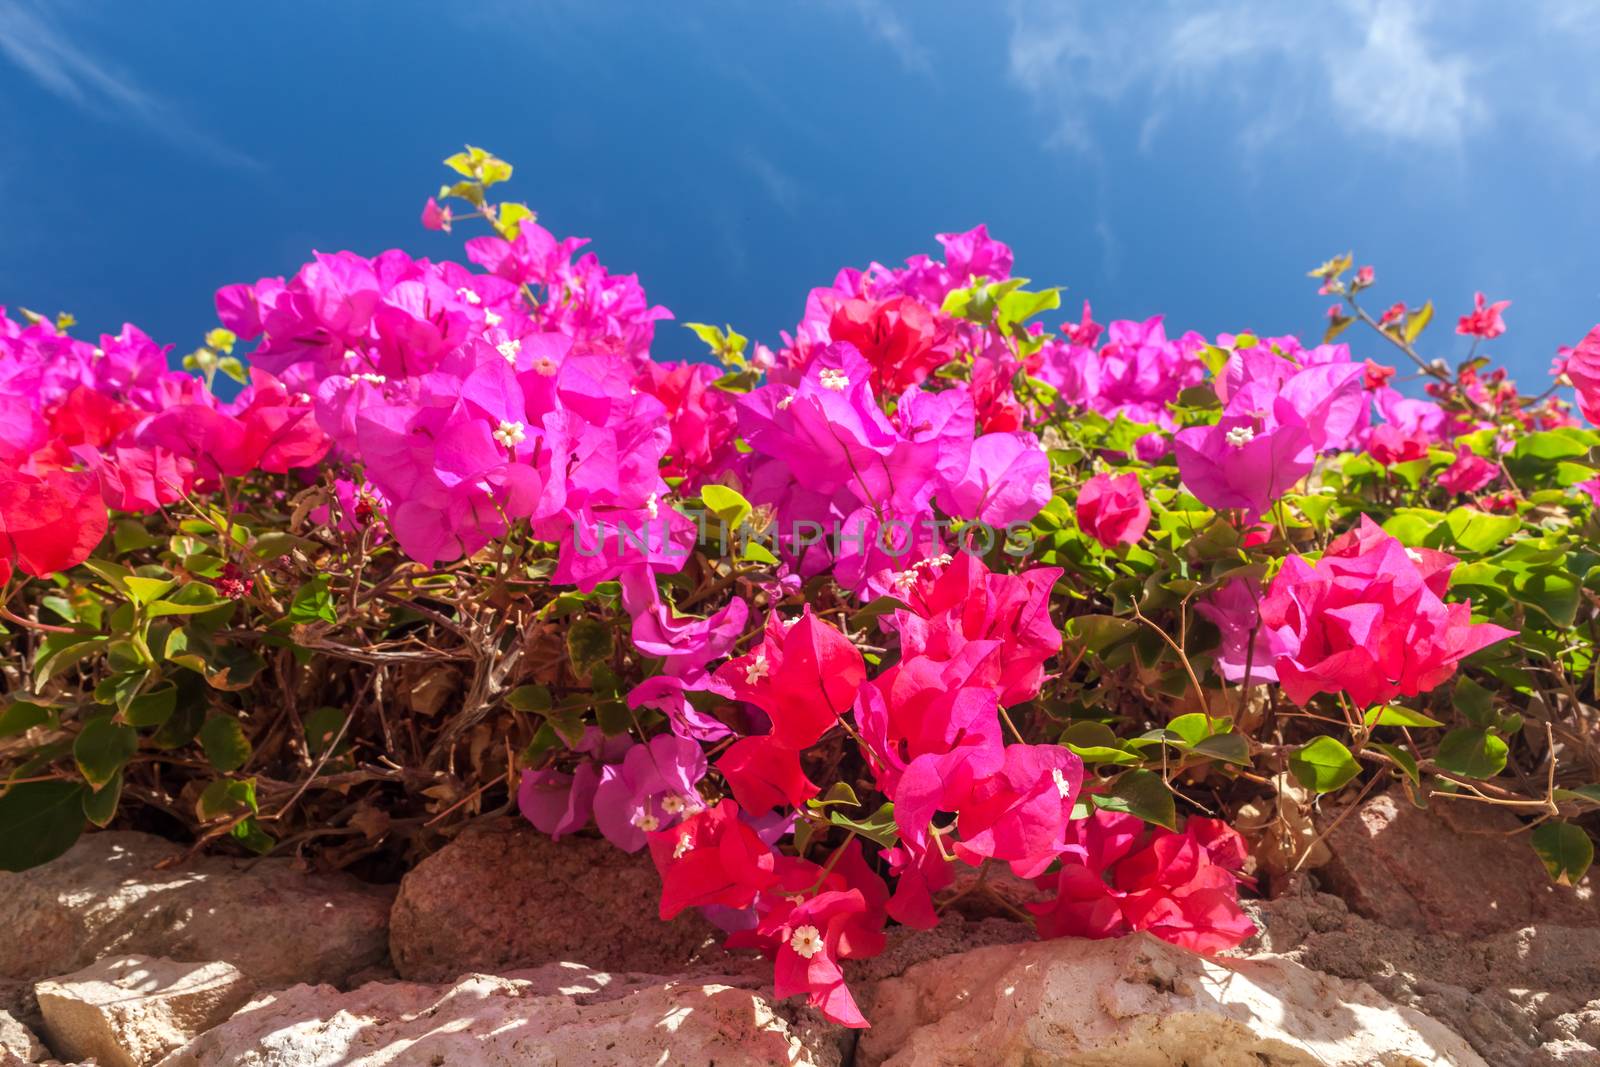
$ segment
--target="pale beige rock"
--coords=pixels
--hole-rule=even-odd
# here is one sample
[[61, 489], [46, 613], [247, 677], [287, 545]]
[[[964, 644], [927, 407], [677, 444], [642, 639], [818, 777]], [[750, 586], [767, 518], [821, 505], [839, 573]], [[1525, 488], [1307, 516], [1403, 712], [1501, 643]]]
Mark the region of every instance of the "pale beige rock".
[[263, 985], [285, 985], [303, 981], [341, 983], [357, 971], [383, 962], [387, 955], [387, 917], [394, 890], [366, 885], [346, 876], [308, 875], [295, 870], [286, 859], [265, 859], [246, 864], [219, 857], [203, 857], [170, 869], [157, 869], [157, 863], [178, 859], [185, 849], [164, 839], [136, 832], [101, 832], [86, 835], [67, 853], [49, 864], [20, 873], [0, 874], [0, 979], [35, 979], [68, 973], [111, 955], [135, 954], [199, 962], [226, 960]]
[[506, 977], [469, 975], [446, 987], [407, 983], [371, 984], [344, 995], [329, 987], [298, 986], [257, 999], [227, 1021], [161, 1061], [162, 1067], [428, 1067], [764, 1067], [839, 1067], [840, 1050], [824, 1041], [813, 1041], [758, 992], [704, 977], [671, 979], [632, 975], [612, 976], [577, 965], [555, 965]]
[[35, 988], [50, 1044], [58, 1053], [78, 1059], [93, 1057], [104, 1067], [146, 1067], [229, 1017], [249, 1000], [255, 987], [234, 965], [218, 962], [198, 964], [135, 956], [109, 958], [75, 974], [38, 983]]
[[1279, 958], [1209, 960], [1142, 934], [1106, 941], [1063, 939], [1021, 946], [996, 946], [922, 963], [868, 991], [861, 1006], [874, 1026], [862, 1034], [855, 1062], [864, 1067], [1292, 1067], [1485, 1067], [1485, 1062], [1460, 1037], [1417, 1011], [1392, 1005], [1367, 986], [1321, 975]]
[[0, 1056], [9, 1055], [24, 1063], [30, 1063], [42, 1059], [47, 1055], [47, 1051], [30, 1029], [6, 1011], [0, 1011]]
[[423, 861], [403, 878], [391, 918], [390, 944], [394, 966], [402, 979], [442, 983], [476, 971], [501, 972], [559, 962], [576, 962], [602, 970], [665, 973], [679, 970], [722, 937], [692, 909], [666, 924], [659, 919], [660, 880], [647, 854], [626, 854], [602, 839], [565, 838], [557, 842], [516, 818], [472, 830]]

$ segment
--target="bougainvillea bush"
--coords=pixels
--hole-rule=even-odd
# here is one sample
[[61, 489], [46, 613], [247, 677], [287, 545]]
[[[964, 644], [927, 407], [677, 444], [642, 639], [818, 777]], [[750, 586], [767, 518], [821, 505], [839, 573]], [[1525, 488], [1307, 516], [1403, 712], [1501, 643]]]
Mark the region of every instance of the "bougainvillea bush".
[[[551, 837], [597, 834], [656, 865], [663, 919], [697, 908], [738, 947], [770, 956], [778, 995], [802, 994], [836, 1022], [863, 1026], [841, 964], [881, 952], [890, 924], [929, 928], [960, 899], [1011, 911], [1046, 936], [1110, 937], [1141, 930], [1204, 953], [1239, 945], [1254, 931], [1239, 894], [1272, 894], [1310, 864], [1342, 802], [1397, 783], [1416, 805], [1497, 805], [1516, 813], [1556, 882], [1583, 877], [1600, 790], [1595, 728], [1600, 436], [1573, 418], [1557, 387], [1574, 386], [1585, 418], [1600, 418], [1600, 329], [1558, 356], [1550, 389], [1529, 398], [1478, 353], [1507, 333], [1506, 302], [1479, 297], [1457, 324], [1473, 354], [1451, 366], [1420, 351], [1433, 306], [1366, 304], [1378, 280], [1346, 255], [1311, 272], [1333, 303], [1323, 339], [1176, 333], [1162, 321], [1060, 320], [1061, 293], [1014, 276], [1011, 250], [983, 228], [939, 236], [940, 256], [844, 271], [803, 298], [798, 325], [768, 346], [710, 324], [663, 332], [671, 315], [574, 239], [558, 239], [523, 205], [488, 199], [510, 166], [475, 148], [447, 160], [460, 178], [425, 205], [429, 229], [475, 228], [461, 262], [319, 253], [293, 276], [222, 288], [218, 326], [181, 364], [132, 325], [92, 343], [31, 312], [0, 319], [0, 558], [6, 699], [0, 717], [0, 867], [17, 870], [56, 857], [88, 826], [138, 826], [214, 849], [283, 854], [390, 879], [474, 819], [515, 811]], [[994, 885], [1020, 879], [1038, 890], [1026, 911]], [[705, 344], [698, 362], [654, 359]]]

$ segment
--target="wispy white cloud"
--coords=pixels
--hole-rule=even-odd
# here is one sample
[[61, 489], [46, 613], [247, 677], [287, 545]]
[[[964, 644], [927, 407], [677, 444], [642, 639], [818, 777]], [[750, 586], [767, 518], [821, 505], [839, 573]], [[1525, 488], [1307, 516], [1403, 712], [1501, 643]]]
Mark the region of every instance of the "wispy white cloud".
[[916, 38], [907, 23], [886, 0], [840, 0], [846, 7], [854, 11], [870, 34], [888, 47], [906, 70], [921, 74], [931, 74], [933, 69], [930, 53]]
[[791, 215], [797, 212], [802, 196], [802, 188], [797, 180], [764, 155], [752, 147], [747, 147], [739, 156], [739, 165], [752, 176], [770, 200], [783, 211]]
[[45, 90], [73, 104], [86, 113], [105, 120], [137, 122], [181, 148], [228, 166], [255, 168], [258, 162], [193, 127], [176, 108], [144, 89], [136, 80], [95, 56], [75, 42], [46, 11], [24, 0], [0, 0], [0, 54]]
[[1440, 33], [1441, 11], [1432, 0], [1346, 0], [1314, 9], [1267, 0], [1222, 0], [1201, 6], [1182, 0], [1136, 5], [1092, 5], [1060, 0], [1012, 0], [1009, 75], [1050, 115], [1052, 143], [1093, 155], [1099, 151], [1099, 131], [1108, 110], [1116, 110], [1115, 122], [1135, 122], [1143, 149], [1151, 150], [1172, 123], [1172, 114], [1188, 106], [1226, 110], [1240, 146], [1264, 149], [1290, 132], [1313, 126], [1408, 146], [1453, 149], [1493, 112], [1490, 95], [1476, 77], [1482, 59], [1468, 44]]

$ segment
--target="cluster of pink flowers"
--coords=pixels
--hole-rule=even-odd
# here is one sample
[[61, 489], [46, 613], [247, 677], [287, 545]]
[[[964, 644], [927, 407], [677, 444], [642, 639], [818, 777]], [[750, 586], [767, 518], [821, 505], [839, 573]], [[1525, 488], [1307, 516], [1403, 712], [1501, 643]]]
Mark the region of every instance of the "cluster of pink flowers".
[[[1040, 350], [1037, 376], [1056, 389], [1067, 403], [1114, 419], [1120, 415], [1132, 422], [1174, 431], [1178, 426], [1169, 407], [1185, 389], [1202, 384], [1207, 374], [1200, 354], [1207, 341], [1193, 330], [1174, 341], [1167, 338], [1161, 315], [1142, 322], [1113, 321], [1104, 329], [1092, 320], [1090, 305], [1085, 301], [1080, 322], [1064, 324], [1061, 339], [1049, 339]], [[1140, 439], [1136, 447], [1139, 457], [1148, 460], [1162, 456], [1172, 447], [1168, 435], [1153, 432]]]
[[220, 402], [197, 377], [167, 369], [167, 352], [132, 325], [94, 345], [68, 336], [43, 319], [23, 326], [0, 314], [0, 531], [0, 583], [9, 578], [14, 567], [29, 575], [44, 575], [69, 568], [89, 557], [108, 527], [107, 508], [140, 514], [216, 488], [223, 480], [256, 471], [281, 473], [319, 463], [329, 443], [311, 419], [307, 401], [264, 370], [253, 370], [250, 385], [231, 403]]
[[1407, 548], [1364, 515], [1358, 528], [1335, 539], [1315, 564], [1298, 555], [1290, 555], [1263, 595], [1254, 582], [1235, 579], [1199, 605], [1201, 614], [1218, 626], [1222, 639], [1216, 669], [1230, 681], [1278, 682], [1290, 699], [1303, 706], [1317, 693], [1346, 694], [1361, 709], [1426, 692], [1452, 678], [1463, 658], [1516, 633], [1492, 623], [1472, 623], [1470, 602], [1445, 603], [1450, 576], [1458, 561], [1448, 553], [1424, 548]]

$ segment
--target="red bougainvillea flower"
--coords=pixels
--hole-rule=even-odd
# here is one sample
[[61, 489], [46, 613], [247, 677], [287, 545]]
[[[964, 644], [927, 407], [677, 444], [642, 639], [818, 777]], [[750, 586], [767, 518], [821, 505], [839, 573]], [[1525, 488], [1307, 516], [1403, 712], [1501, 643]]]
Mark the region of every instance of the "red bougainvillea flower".
[[1392, 379], [1396, 372], [1396, 367], [1379, 364], [1368, 358], [1363, 364], [1363, 387], [1369, 391], [1376, 390], [1385, 386]]
[[1147, 826], [1134, 816], [1097, 811], [1090, 818], [1072, 823], [1073, 843], [1081, 859], [1067, 859], [1058, 873], [1038, 879], [1040, 886], [1055, 891], [1055, 899], [1029, 906], [1042, 937], [1076, 936], [1094, 938], [1115, 937], [1142, 930], [1196, 952], [1213, 953], [1236, 946], [1255, 933], [1255, 925], [1238, 905], [1236, 872], [1246, 853], [1238, 834], [1216, 820], [1191, 819], [1182, 834]]
[[852, 344], [873, 368], [872, 377], [874, 388], [880, 392], [899, 392], [926, 379], [930, 373], [949, 358], [949, 353], [938, 348], [939, 329], [933, 312], [915, 298], [903, 296], [883, 301], [860, 299], [842, 301], [835, 309], [829, 324], [829, 333], [833, 341]]
[[1458, 450], [1457, 458], [1451, 466], [1437, 475], [1435, 480], [1440, 487], [1453, 494], [1465, 494], [1474, 493], [1487, 487], [1499, 477], [1500, 470], [1497, 464], [1474, 453], [1465, 447]]
[[8, 465], [0, 465], [0, 559], [7, 564], [7, 578], [12, 565], [27, 575], [43, 576], [63, 571], [87, 559], [106, 532], [109, 517], [101, 497], [99, 480], [91, 473], [52, 469], [39, 474], [27, 474]]
[[847, 987], [838, 961], [841, 957], [841, 939], [867, 910], [867, 903], [860, 890], [822, 892], [789, 911], [780, 930], [782, 939], [774, 962], [774, 994], [780, 998], [801, 994], [831, 1021], [850, 1028], [864, 1028], [868, 1025]]
[[671, 919], [687, 908], [720, 905], [736, 909], [750, 906], [760, 892], [779, 883], [778, 856], [741, 817], [738, 803], [726, 799], [698, 813], [671, 829], [647, 834], [650, 854], [663, 883], [659, 912], [663, 920]]
[[1260, 605], [1261, 625], [1269, 630], [1277, 655], [1274, 665], [1285, 694], [1302, 707], [1318, 692], [1347, 692], [1356, 705], [1364, 707], [1431, 690], [1451, 677], [1464, 657], [1516, 633], [1492, 623], [1472, 623], [1470, 604], [1443, 602], [1456, 558], [1439, 550], [1407, 548], [1364, 515], [1359, 528], [1336, 539], [1315, 565], [1296, 555], [1288, 557]]
[[798, 619], [784, 621], [775, 611], [768, 619], [764, 639], [747, 655], [728, 661], [716, 670], [715, 677], [731, 697], [760, 707], [773, 721], [772, 737], [786, 746], [799, 751], [813, 744], [836, 722], [840, 713], [851, 706], [865, 677], [865, 665], [861, 654], [844, 634], [816, 617], [808, 605]]
[[1482, 291], [1474, 294], [1474, 311], [1458, 319], [1457, 334], [1474, 336], [1483, 339], [1493, 339], [1504, 334], [1506, 328], [1502, 315], [1503, 311], [1511, 305], [1511, 301], [1506, 300], [1488, 303]]
[[1075, 510], [1079, 527], [1106, 548], [1136, 543], [1149, 527], [1151, 513], [1137, 475], [1130, 473], [1116, 475], [1101, 473], [1090, 478], [1079, 492]]

